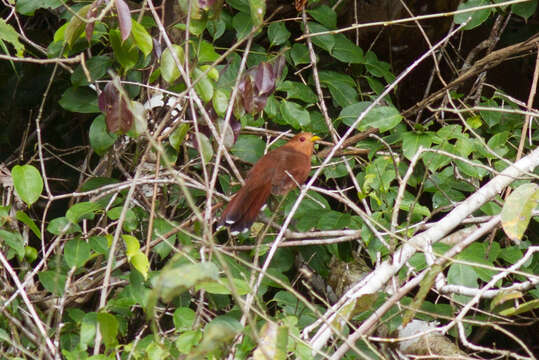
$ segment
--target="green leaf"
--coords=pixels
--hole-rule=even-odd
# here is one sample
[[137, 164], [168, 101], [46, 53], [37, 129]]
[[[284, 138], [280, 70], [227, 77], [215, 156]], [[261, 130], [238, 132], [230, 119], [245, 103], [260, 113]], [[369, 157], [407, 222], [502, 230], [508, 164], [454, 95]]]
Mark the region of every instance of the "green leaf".
[[120, 30], [116, 29], [111, 29], [109, 33], [110, 42], [114, 53], [115, 58], [122, 67], [125, 72], [134, 67], [138, 61], [139, 53], [137, 47], [131, 37], [126, 40], [127, 41], [122, 41]]
[[29, 206], [36, 202], [43, 190], [43, 180], [39, 171], [32, 165], [16, 165], [11, 169], [11, 174], [16, 192], [23, 201]]
[[[136, 230], [138, 226], [138, 219], [133, 209], [127, 209], [125, 216], [124, 221], [122, 228], [128, 232]], [[107, 212], [107, 216], [112, 220], [117, 220], [120, 216], [124, 206], [119, 206], [111, 209]]]
[[539, 185], [532, 183], [528, 183], [520, 186], [511, 192], [504, 204], [501, 213], [501, 220], [504, 231], [509, 238], [515, 241], [520, 241], [522, 238], [527, 228], [531, 218], [533, 210], [539, 205]]
[[267, 35], [270, 42], [270, 46], [276, 46], [284, 44], [289, 38], [291, 34], [286, 27], [284, 22], [273, 22], [268, 26]]
[[97, 314], [97, 318], [101, 334], [106, 347], [110, 349], [118, 343], [117, 338], [119, 328], [119, 324], [117, 318], [113, 315], [105, 312], [101, 312]]
[[532, 0], [526, 2], [514, 4], [511, 7], [513, 13], [524, 18], [526, 21], [535, 13], [537, 9], [537, 5], [538, 1], [536, 0]]
[[[173, 57], [172, 53], [168, 47], [163, 51], [161, 56], [160, 65], [161, 75], [167, 83], [171, 83], [180, 77], [180, 72]], [[181, 65], [183, 66], [184, 60], [184, 51], [182, 47], [178, 45], [173, 44], [172, 47]]]
[[198, 63], [201, 64], [208, 63], [212, 63], [217, 60], [220, 56], [215, 50], [215, 49], [214, 45], [204, 40], [201, 40], [199, 44], [198, 53]]
[[14, 2], [18, 13], [23, 15], [30, 16], [34, 15], [35, 10], [42, 8], [46, 8], [55, 9], [63, 5], [65, 3], [61, 0], [18, 0]]
[[317, 102], [317, 97], [315, 93], [306, 85], [300, 82], [296, 82], [288, 80], [284, 81], [278, 86], [277, 91], [283, 91], [287, 93], [287, 99], [297, 99], [302, 101], [308, 104], [313, 104]]
[[244, 13], [240, 12], [233, 17], [232, 22], [232, 26], [236, 31], [236, 35], [237, 41], [245, 37], [250, 33], [253, 26], [252, 18], [248, 15]]
[[87, 219], [91, 220], [94, 218], [97, 211], [101, 210], [101, 206], [97, 203], [93, 202], [81, 202], [73, 205], [67, 210], [66, 214], [66, 218], [73, 223], [77, 223], [83, 219]]
[[[4, 19], [0, 19], [0, 41], [6, 41], [12, 44], [16, 51], [16, 55], [19, 57], [22, 57], [24, 53], [24, 46], [19, 40], [19, 35], [11, 25], [6, 23]], [[19, 0], [17, 4], [18, 7]]]
[[175, 297], [193, 287], [201, 281], [218, 279], [219, 272], [217, 266], [210, 262], [200, 262], [202, 263], [188, 264], [181, 265], [173, 268], [163, 270], [159, 276], [152, 279], [152, 283], [154, 288], [158, 289], [161, 297], [165, 302], [169, 302]]
[[112, 146], [117, 139], [118, 135], [114, 133], [112, 134], [107, 131], [107, 129], [104, 115], [102, 114], [95, 118], [92, 123], [89, 130], [89, 138], [90, 144], [95, 153], [101, 156], [105, 154], [108, 149]]
[[290, 125], [296, 129], [304, 128], [310, 124], [310, 115], [308, 111], [298, 104], [293, 102], [282, 100], [280, 108], [281, 114], [286, 122]]
[[[335, 39], [334, 35], [330, 34], [324, 35], [319, 35], [311, 37], [311, 41], [317, 46], [331, 53], [333, 48], [335, 45]], [[321, 32], [325, 32], [329, 30], [325, 27], [315, 22], [308, 22], [309, 30], [311, 34]], [[303, 30], [303, 24], [302, 27]]]
[[[226, 278], [222, 278], [217, 281], [203, 281], [197, 284], [195, 288], [196, 291], [203, 289], [209, 293], [214, 294], [227, 295], [232, 294], [232, 290], [231, 286]], [[251, 290], [247, 281], [240, 279], [233, 278], [232, 280], [235, 290], [238, 295], [242, 296], [248, 294]]]
[[208, 77], [204, 75], [203, 71], [195, 67], [194, 72], [194, 80], [198, 82], [194, 86], [197, 93], [205, 103], [209, 102], [212, 98], [214, 93], [214, 89], [212, 81]]
[[91, 4], [84, 6], [77, 11], [76, 15], [72, 16], [65, 29], [64, 38], [67, 43], [70, 47], [74, 44], [74, 42], [80, 38], [84, 30], [85, 24], [82, 19], [86, 18], [86, 16], [92, 5]]
[[299, 44], [295, 43], [290, 51], [290, 55], [295, 66], [302, 64], [309, 64], [310, 62], [310, 58], [308, 48], [305, 44]]
[[356, 45], [342, 34], [337, 34], [334, 39], [335, 39], [335, 45], [331, 53], [332, 56], [342, 62], [347, 63], [351, 63], [360, 64], [364, 62], [364, 56], [363, 51], [360, 47]]
[[61, 99], [60, 97], [59, 103], [63, 108], [69, 111], [79, 113], [99, 113], [98, 99], [97, 95], [95, 91], [88, 87], [70, 87], [63, 93]]
[[341, 107], [345, 107], [353, 104], [357, 102], [357, 92], [355, 88], [355, 83], [353, 79], [349, 76], [337, 72], [331, 71], [320, 71], [319, 76], [321, 84], [329, 89], [334, 101]]
[[56, 270], [49, 270], [38, 273], [38, 277], [40, 282], [46, 290], [58, 296], [62, 296], [64, 292], [65, 284], [67, 279], [66, 275], [60, 273]]
[[[402, 119], [402, 117], [396, 108], [392, 106], [374, 106], [357, 126], [360, 131], [363, 131], [370, 127], [377, 128], [382, 132], [392, 129], [399, 124]], [[339, 116], [346, 125], [352, 126], [359, 116], [372, 102], [360, 102], [352, 105], [348, 106], [342, 110]]]
[[255, 135], [240, 135], [238, 139], [234, 145], [231, 149], [232, 153], [243, 161], [254, 164], [259, 158], [263, 156], [266, 146], [265, 142], [259, 137]]
[[178, 151], [185, 140], [188, 132], [190, 128], [190, 125], [186, 123], [181, 123], [178, 127], [169, 137], [169, 142], [172, 147], [176, 150]]
[[146, 57], [150, 54], [153, 48], [153, 43], [152, 38], [144, 26], [143, 26], [136, 21], [132, 19], [132, 27], [131, 32], [135, 44], [142, 52]]
[[223, 117], [225, 116], [227, 108], [228, 108], [229, 98], [228, 93], [221, 89], [216, 89], [214, 93], [214, 95], [212, 99], [212, 104], [214, 109], [218, 116]]
[[80, 344], [83, 349], [87, 349], [88, 345], [93, 344], [97, 328], [97, 315], [94, 311], [89, 313], [85, 314], [81, 323], [80, 328]]
[[307, 10], [307, 13], [313, 17], [316, 21], [330, 29], [336, 29], [337, 23], [337, 14], [333, 9], [328, 6], [324, 4], [316, 8], [311, 10]]
[[150, 268], [150, 264], [148, 259], [146, 255], [140, 251], [134, 255], [129, 261], [138, 272], [146, 279], [148, 278], [148, 273]]
[[[455, 24], [464, 24], [471, 15], [471, 20], [464, 26], [463, 30], [469, 30], [479, 26], [488, 18], [492, 10], [490, 7], [486, 9], [478, 10], [471, 12], [467, 12], [455, 15], [454, 20]], [[457, 10], [462, 10], [469, 9], [485, 5], [487, 5], [489, 2], [485, 0], [471, 0], [459, 4]]]
[[[110, 57], [102, 55], [98, 56], [94, 56], [91, 58], [86, 60], [86, 67], [89, 72], [92, 81], [98, 80], [102, 78], [112, 66], [112, 61]], [[78, 65], [75, 70], [71, 76], [71, 81], [74, 86], [87, 86], [89, 83], [81, 65]]]
[[16, 219], [27, 225], [38, 238], [41, 239], [41, 233], [39, 229], [36, 225], [34, 221], [24, 212], [20, 210], [16, 212]]
[[52, 219], [47, 227], [47, 231], [55, 235], [68, 234], [78, 233], [82, 231], [79, 225], [70, 221], [65, 217], [60, 217], [58, 218]]
[[402, 147], [404, 156], [408, 159], [411, 160], [413, 156], [418, 152], [419, 146], [423, 146], [423, 148], [430, 148], [432, 141], [432, 135], [411, 132], [407, 132], [401, 135], [403, 140]]
[[14, 250], [17, 256], [21, 259], [24, 257], [25, 253], [24, 240], [23, 242], [22, 236], [18, 233], [11, 232], [1, 229], [0, 230], [0, 240], [9, 246], [13, 250]]
[[214, 154], [214, 151], [211, 142], [205, 134], [199, 133], [198, 136], [199, 145], [198, 147], [200, 154], [206, 163], [210, 162]]
[[83, 266], [90, 257], [90, 245], [86, 242], [78, 238], [76, 239], [70, 240], [65, 244], [64, 249], [64, 259], [69, 267], [74, 267], [79, 268]]
[[173, 316], [173, 320], [175, 327], [176, 331], [180, 331], [187, 330], [191, 329], [194, 323], [196, 316], [196, 312], [191, 309], [187, 307], [178, 307], [174, 312]]
[[254, 26], [258, 26], [262, 24], [263, 22], [266, 10], [266, 0], [249, 0], [249, 4], [251, 17]]
[[174, 343], [178, 351], [183, 354], [189, 354], [195, 346], [199, 344], [202, 338], [202, 332], [199, 330], [188, 330], [177, 337]]

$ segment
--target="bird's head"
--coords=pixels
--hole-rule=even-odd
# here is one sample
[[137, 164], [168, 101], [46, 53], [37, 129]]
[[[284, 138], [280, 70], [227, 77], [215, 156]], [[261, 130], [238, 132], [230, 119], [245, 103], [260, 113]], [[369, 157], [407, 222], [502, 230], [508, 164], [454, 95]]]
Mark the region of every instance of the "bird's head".
[[311, 133], [307, 132], [303, 132], [298, 134], [291, 139], [287, 145], [294, 147], [298, 151], [303, 153], [309, 156], [312, 155], [314, 143], [315, 141], [320, 140], [320, 137], [316, 136]]

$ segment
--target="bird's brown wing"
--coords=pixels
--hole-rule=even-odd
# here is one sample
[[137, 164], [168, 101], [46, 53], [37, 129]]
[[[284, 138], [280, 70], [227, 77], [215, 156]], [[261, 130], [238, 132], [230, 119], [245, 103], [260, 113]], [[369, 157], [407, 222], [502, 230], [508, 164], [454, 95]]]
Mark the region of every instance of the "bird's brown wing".
[[276, 168], [272, 178], [272, 193], [276, 195], [282, 195], [287, 193], [292, 189], [303, 183], [309, 175], [310, 169], [310, 159], [304, 154], [300, 152], [283, 148], [280, 156], [281, 160]]

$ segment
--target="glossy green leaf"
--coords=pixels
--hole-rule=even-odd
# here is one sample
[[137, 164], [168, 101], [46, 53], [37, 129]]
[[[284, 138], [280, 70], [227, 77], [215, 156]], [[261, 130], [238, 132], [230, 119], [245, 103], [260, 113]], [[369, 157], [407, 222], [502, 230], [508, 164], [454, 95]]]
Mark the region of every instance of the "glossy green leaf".
[[302, 64], [308, 64], [311, 62], [310, 59], [308, 48], [305, 44], [299, 44], [295, 43], [292, 47], [290, 51], [290, 55], [295, 66]]
[[83, 349], [85, 349], [90, 345], [94, 343], [95, 336], [97, 328], [97, 315], [95, 312], [91, 312], [84, 315], [80, 327], [80, 344]]
[[58, 218], [52, 219], [47, 227], [47, 231], [55, 235], [68, 234], [78, 233], [82, 231], [79, 225], [70, 221], [65, 217], [60, 217]]
[[283, 91], [287, 93], [287, 99], [297, 99], [302, 101], [308, 104], [313, 104], [317, 102], [317, 97], [313, 90], [306, 85], [300, 82], [296, 82], [288, 80], [284, 81], [278, 86], [277, 91]]
[[172, 147], [176, 150], [179, 151], [180, 148], [186, 139], [187, 134], [190, 129], [190, 125], [186, 123], [181, 123], [178, 127], [169, 137], [169, 142]]
[[291, 34], [286, 27], [285, 22], [272, 22], [268, 27], [267, 33], [269, 41], [271, 46], [278, 46], [284, 44], [289, 38]]
[[[86, 60], [86, 67], [90, 75], [92, 81], [98, 80], [102, 78], [112, 66], [112, 59], [108, 56], [102, 55], [98, 55]], [[87, 86], [89, 83], [81, 65], [80, 65], [75, 68], [75, 70], [71, 76], [71, 81], [74, 86]]]
[[11, 169], [11, 174], [16, 192], [21, 199], [29, 206], [30, 206], [38, 200], [43, 190], [43, 180], [39, 171], [33, 165], [16, 165]]
[[18, 13], [27, 16], [33, 16], [35, 11], [35, 10], [39, 9], [44, 8], [56, 9], [64, 4], [61, 0], [18, 0], [15, 2], [16, 9]]
[[105, 154], [108, 149], [114, 144], [118, 136], [118, 135], [114, 133], [112, 134], [107, 131], [107, 129], [104, 115], [100, 115], [94, 119], [90, 127], [89, 134], [89, 138], [90, 144], [93, 150], [99, 155]]
[[249, 15], [240, 12], [233, 17], [232, 24], [233, 27], [236, 31], [236, 38], [239, 40], [243, 38], [248, 35], [251, 31], [253, 27], [252, 19]]
[[5, 41], [9, 43], [14, 47], [16, 51], [16, 55], [19, 57], [23, 56], [24, 50], [24, 46], [19, 40], [19, 35], [11, 25], [6, 23], [4, 19], [0, 19], [0, 41]]
[[[170, 48], [166, 48], [163, 52], [161, 56], [160, 65], [161, 75], [166, 82], [171, 83], [180, 77], [180, 72], [171, 52]], [[183, 65], [184, 61], [184, 51], [182, 47], [178, 45], [173, 44], [172, 47], [181, 65]]]
[[144, 26], [143, 26], [136, 21], [132, 19], [132, 26], [131, 33], [133, 37], [134, 42], [138, 49], [141, 50], [144, 55], [147, 56], [150, 54], [153, 48], [153, 43], [152, 38]]
[[90, 245], [86, 242], [79, 238], [68, 240], [64, 246], [64, 259], [69, 267], [74, 267], [79, 268], [83, 266], [90, 257]]
[[531, 218], [533, 210], [539, 205], [539, 185], [532, 183], [527, 183], [520, 186], [511, 192], [504, 203], [501, 214], [501, 220], [504, 231], [509, 238], [515, 241], [520, 241], [522, 238], [527, 228]]
[[63, 93], [61, 99], [60, 97], [59, 103], [63, 108], [69, 111], [79, 113], [96, 113], [100, 112], [98, 104], [98, 99], [97, 95], [95, 91], [88, 87], [70, 87]]
[[174, 312], [173, 317], [173, 321], [177, 332], [178, 331], [187, 330], [191, 329], [194, 323], [196, 316], [196, 312], [191, 309], [187, 307], [178, 307]]
[[356, 64], [360, 64], [364, 62], [364, 57], [363, 50], [342, 34], [338, 34], [334, 37], [335, 45], [332, 50], [331, 55], [335, 58], [342, 62], [347, 63]]
[[86, 18], [86, 16], [92, 5], [88, 4], [77, 11], [76, 15], [72, 16], [72, 17], [68, 23], [64, 33], [64, 38], [68, 45], [71, 47], [76, 40], [81, 36], [84, 30], [85, 24], [82, 19]]
[[[203, 289], [209, 293], [214, 294], [227, 295], [232, 294], [232, 288], [227, 279], [226, 278], [222, 278], [217, 281], [202, 281], [196, 285], [195, 290]], [[247, 281], [240, 279], [233, 278], [232, 281], [237, 295], [241, 295], [240, 296], [248, 294], [251, 290]]]
[[[486, 9], [478, 10], [457, 14], [454, 17], [454, 22], [457, 24], [462, 24], [467, 21], [470, 16], [471, 20], [464, 26], [464, 30], [469, 30], [479, 26], [488, 18], [492, 10], [490, 7]], [[470, 9], [482, 6], [490, 3], [486, 0], [469, 0], [460, 4], [457, 9], [460, 10]]]
[[127, 41], [122, 41], [120, 30], [115, 29], [111, 29], [109, 33], [110, 42], [114, 53], [114, 57], [122, 67], [125, 73], [126, 72], [135, 66], [138, 61], [139, 57], [139, 53], [137, 47], [131, 37], [126, 40]]
[[0, 243], [4, 243], [15, 252], [18, 257], [22, 259], [25, 254], [24, 242], [21, 235], [18, 233], [7, 231], [0, 228]]
[[97, 203], [93, 202], [81, 202], [73, 205], [67, 210], [66, 214], [66, 218], [73, 223], [77, 223], [83, 219], [90, 219], [90, 220], [94, 218], [97, 211], [101, 210], [101, 206]]
[[522, 17], [526, 20], [527, 20], [536, 12], [537, 8], [538, 1], [536, 0], [532, 0], [530, 1], [514, 4], [511, 7], [512, 12], [517, 15]]
[[324, 4], [316, 8], [306, 11], [315, 20], [319, 23], [330, 29], [335, 29], [337, 25], [337, 15], [335, 11], [329, 6]]
[[194, 72], [194, 80], [196, 80], [195, 89], [197, 93], [205, 103], [209, 102], [213, 97], [214, 91], [214, 87], [212, 82], [207, 75], [204, 75], [203, 71], [195, 67]]
[[[123, 225], [123, 230], [128, 232], [136, 230], [138, 226], [138, 219], [133, 209], [127, 209], [124, 220]], [[107, 216], [112, 220], [118, 220], [120, 216], [124, 206], [118, 206], [111, 209], [107, 211]]]
[[[317, 46], [331, 53], [332, 50], [335, 45], [334, 35], [328, 34], [323, 35], [316, 35], [311, 37], [312, 42]], [[328, 28], [324, 27], [324, 26], [314, 22], [308, 22], [309, 30], [311, 34], [328, 31]]]
[[265, 142], [258, 136], [254, 135], [240, 135], [237, 141], [231, 149], [232, 153], [243, 161], [254, 164], [264, 153], [266, 146]]
[[402, 147], [404, 156], [408, 159], [411, 160], [414, 155], [416, 154], [420, 146], [426, 149], [431, 147], [432, 141], [432, 137], [428, 134], [424, 134], [411, 132], [407, 132], [401, 135], [403, 140]]
[[266, 11], [266, 0], [249, 0], [249, 4], [251, 17], [254, 26], [258, 26], [262, 24], [263, 23]]
[[106, 347], [111, 348], [115, 346], [118, 342], [117, 337], [118, 336], [119, 324], [117, 318], [113, 315], [105, 312], [101, 312], [97, 314], [97, 318], [101, 334]]
[[24, 212], [19, 210], [16, 214], [16, 219], [27, 225], [38, 238], [41, 239], [41, 232], [32, 219]]
[[[363, 131], [370, 127], [377, 128], [382, 132], [392, 129], [399, 124], [402, 119], [402, 117], [396, 108], [392, 106], [376, 106], [372, 109], [371, 109], [363, 119], [357, 126], [358, 130]], [[342, 110], [339, 116], [346, 125], [352, 126], [359, 116], [371, 103], [369, 102], [360, 102], [352, 105], [348, 106]]]
[[284, 120], [290, 125], [296, 129], [304, 128], [310, 124], [310, 115], [308, 111], [303, 108], [303, 107], [296, 103], [283, 100], [280, 106], [280, 110]]

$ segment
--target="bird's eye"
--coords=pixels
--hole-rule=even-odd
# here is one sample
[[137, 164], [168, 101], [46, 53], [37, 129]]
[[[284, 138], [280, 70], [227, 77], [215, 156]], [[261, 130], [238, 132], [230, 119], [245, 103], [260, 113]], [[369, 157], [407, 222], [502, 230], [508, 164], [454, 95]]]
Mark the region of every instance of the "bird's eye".
[[301, 137], [298, 139], [302, 142], [304, 142], [305, 141], [305, 137]]

